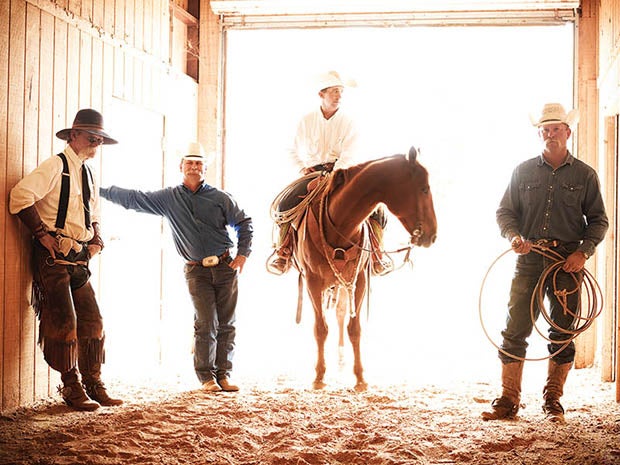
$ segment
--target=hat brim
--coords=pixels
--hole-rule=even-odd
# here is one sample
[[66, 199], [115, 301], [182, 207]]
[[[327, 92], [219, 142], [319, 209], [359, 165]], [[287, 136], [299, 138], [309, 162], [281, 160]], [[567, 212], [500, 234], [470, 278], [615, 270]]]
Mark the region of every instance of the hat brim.
[[579, 121], [579, 112], [576, 108], [570, 111], [569, 111], [564, 119], [557, 118], [553, 118], [544, 120], [540, 120], [536, 118], [530, 113], [530, 120], [533, 126], [538, 128], [545, 125], [554, 124], [565, 124], [572, 129]]
[[73, 130], [83, 131], [88, 133], [102, 137], [104, 140], [103, 144], [106, 145], [116, 144], [119, 142], [112, 138], [106, 133], [104, 131], [93, 129], [70, 128], [66, 128], [56, 133], [56, 137], [62, 140], [68, 141], [70, 132]]

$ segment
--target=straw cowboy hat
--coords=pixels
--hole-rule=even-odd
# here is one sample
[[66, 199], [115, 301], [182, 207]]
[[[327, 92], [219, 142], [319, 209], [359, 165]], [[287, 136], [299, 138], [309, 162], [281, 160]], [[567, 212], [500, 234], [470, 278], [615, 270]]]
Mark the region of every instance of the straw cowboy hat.
[[321, 74], [317, 77], [317, 81], [316, 85], [320, 91], [330, 87], [334, 87], [338, 86], [345, 87], [357, 87], [357, 84], [355, 80], [350, 78], [342, 79], [338, 72], [332, 70], [325, 73]]
[[103, 120], [103, 116], [97, 111], [93, 109], [80, 109], [76, 115], [72, 127], [61, 130], [56, 133], [57, 137], [63, 140], [68, 141], [71, 130], [78, 130], [90, 133], [91, 134], [103, 137], [104, 141], [103, 144], [117, 144], [118, 142], [107, 134], [104, 129]]
[[552, 124], [563, 123], [567, 125], [572, 129], [574, 125], [576, 125], [579, 119], [579, 114], [578, 110], [574, 109], [567, 113], [562, 105], [558, 103], [546, 103], [543, 107], [540, 117], [536, 117], [530, 114], [530, 120], [534, 126], [539, 127], [548, 124]]
[[200, 143], [195, 141], [191, 141], [193, 142], [188, 143], [186, 147], [179, 151], [180, 157], [185, 160], [196, 160], [203, 161], [204, 164], [208, 164], [214, 159], [214, 154], [207, 154]]

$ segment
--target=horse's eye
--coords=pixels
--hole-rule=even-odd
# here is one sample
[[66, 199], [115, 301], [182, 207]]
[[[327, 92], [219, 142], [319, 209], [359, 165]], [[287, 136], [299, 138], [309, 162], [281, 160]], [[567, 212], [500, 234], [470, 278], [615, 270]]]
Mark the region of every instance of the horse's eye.
[[423, 188], [422, 187], [422, 192], [425, 194], [429, 194], [430, 190], [428, 186]]

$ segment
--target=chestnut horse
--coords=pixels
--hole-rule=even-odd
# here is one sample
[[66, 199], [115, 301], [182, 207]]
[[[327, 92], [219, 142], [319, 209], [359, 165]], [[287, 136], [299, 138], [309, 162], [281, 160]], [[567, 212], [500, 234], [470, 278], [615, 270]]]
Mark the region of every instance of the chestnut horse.
[[346, 169], [340, 169], [328, 174], [324, 173], [318, 181], [324, 183], [324, 189], [311, 200], [305, 215], [297, 227], [297, 238], [294, 253], [295, 263], [304, 279], [315, 314], [315, 336], [318, 348], [315, 379], [312, 386], [316, 389], [324, 387], [325, 362], [324, 349], [328, 331], [324, 313], [324, 306], [333, 294], [348, 296], [349, 317], [347, 332], [353, 348], [354, 358], [355, 389], [360, 392], [366, 389], [360, 353], [360, 309], [365, 295], [369, 268], [370, 244], [366, 221], [379, 204], [384, 204], [391, 213], [396, 216], [410, 236], [410, 245], [428, 247], [435, 241], [437, 225], [427, 171], [417, 160], [417, 150], [412, 147], [407, 155], [395, 155], [359, 164]]

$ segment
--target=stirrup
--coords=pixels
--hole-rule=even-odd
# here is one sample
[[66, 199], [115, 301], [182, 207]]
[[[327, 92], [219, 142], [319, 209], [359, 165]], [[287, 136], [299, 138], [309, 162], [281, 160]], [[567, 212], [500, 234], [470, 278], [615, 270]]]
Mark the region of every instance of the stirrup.
[[289, 258], [287, 259], [282, 257], [277, 254], [277, 251], [274, 251], [272, 255], [267, 259], [266, 266], [267, 271], [272, 274], [279, 276], [285, 274], [291, 267], [291, 259]]
[[386, 260], [383, 258], [372, 259], [372, 267], [371, 265], [372, 274], [376, 276], [383, 276], [388, 274], [394, 270], [394, 265], [392, 259]]

